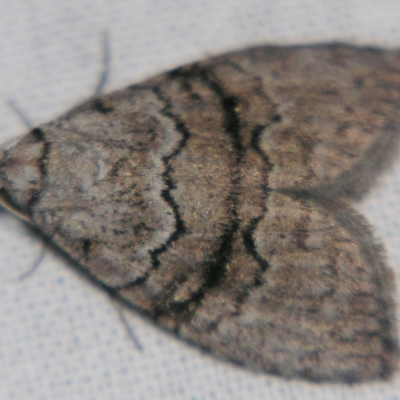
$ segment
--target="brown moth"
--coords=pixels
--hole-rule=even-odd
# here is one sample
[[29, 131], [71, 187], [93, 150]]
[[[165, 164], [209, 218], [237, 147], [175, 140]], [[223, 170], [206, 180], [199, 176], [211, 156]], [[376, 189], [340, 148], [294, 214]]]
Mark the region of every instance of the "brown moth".
[[317, 381], [349, 382], [389, 378], [397, 368], [399, 352], [394, 307], [393, 272], [384, 264], [382, 247], [375, 242], [369, 225], [347, 202], [361, 195], [396, 152], [400, 134], [400, 52], [335, 44], [298, 47], [261, 47], [233, 53], [183, 67], [111, 94], [93, 98], [52, 122], [37, 127], [16, 143], [3, 148], [0, 154], [0, 185], [3, 205], [38, 228], [92, 278], [128, 304], [154, 319], [163, 327], [219, 357], [259, 371]]

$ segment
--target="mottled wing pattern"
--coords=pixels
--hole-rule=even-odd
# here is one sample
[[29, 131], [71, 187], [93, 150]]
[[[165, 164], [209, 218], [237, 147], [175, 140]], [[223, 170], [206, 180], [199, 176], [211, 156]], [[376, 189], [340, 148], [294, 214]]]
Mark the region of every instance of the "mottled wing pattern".
[[383, 264], [381, 247], [375, 243], [367, 223], [345, 201], [363, 193], [396, 150], [400, 134], [400, 53], [341, 45], [297, 47], [263, 47], [243, 51], [187, 66], [115, 93], [93, 99], [51, 123], [39, 126], [13, 147], [3, 151], [1, 166], [2, 194], [94, 278], [171, 331], [221, 357], [249, 367], [289, 377], [300, 377], [312, 380], [353, 381], [388, 378], [397, 367], [398, 347], [394, 313], [392, 272]]

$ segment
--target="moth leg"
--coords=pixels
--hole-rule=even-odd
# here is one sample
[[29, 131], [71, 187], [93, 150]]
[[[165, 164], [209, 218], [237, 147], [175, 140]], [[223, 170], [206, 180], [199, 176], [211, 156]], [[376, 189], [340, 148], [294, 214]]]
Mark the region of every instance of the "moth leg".
[[110, 67], [110, 59], [111, 59], [110, 55], [109, 36], [109, 32], [106, 30], [102, 32], [102, 43], [101, 41], [102, 49], [102, 62], [101, 60], [102, 67], [100, 75], [94, 92], [93, 97], [99, 96], [99, 95], [103, 94], [104, 88], [107, 83], [109, 79]]
[[30, 269], [29, 269], [19, 276], [18, 280], [21, 281], [22, 281], [34, 274], [38, 269], [44, 258], [46, 251], [46, 249], [44, 245], [42, 245], [42, 247], [41, 251], [39, 255], [35, 260]]

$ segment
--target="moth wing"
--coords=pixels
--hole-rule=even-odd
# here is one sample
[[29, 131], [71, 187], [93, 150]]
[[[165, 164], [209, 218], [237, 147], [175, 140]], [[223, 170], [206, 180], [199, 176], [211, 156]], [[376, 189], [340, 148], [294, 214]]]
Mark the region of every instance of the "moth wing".
[[[398, 353], [393, 300], [393, 273], [383, 264], [381, 247], [375, 243], [366, 222], [351, 208], [337, 204], [320, 204], [311, 199], [295, 199], [283, 194], [273, 193], [268, 200], [268, 208], [274, 212], [266, 214], [248, 234], [246, 250], [241, 237], [237, 236], [224, 280], [213, 287], [209, 287], [201, 298], [194, 296], [187, 303], [171, 296], [155, 316], [159, 323], [214, 354], [250, 368], [290, 377], [300, 377], [318, 381], [354, 381], [388, 378], [397, 366]], [[135, 287], [121, 290], [120, 295], [129, 302], [136, 298]]]

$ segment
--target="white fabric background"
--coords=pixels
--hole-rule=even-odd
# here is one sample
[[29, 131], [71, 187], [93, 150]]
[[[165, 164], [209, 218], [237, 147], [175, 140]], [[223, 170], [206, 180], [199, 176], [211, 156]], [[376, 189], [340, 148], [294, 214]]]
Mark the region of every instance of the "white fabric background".
[[[0, 0], [0, 143], [27, 130], [5, 102], [12, 98], [34, 124], [51, 120], [90, 95], [97, 81], [101, 65], [101, 31], [107, 29], [110, 34], [112, 65], [107, 91], [122, 87], [173, 67], [211, 55], [256, 44], [340, 41], [400, 48], [400, 2], [395, 0], [139, 0]], [[139, 353], [128, 337], [108, 296], [77, 274], [71, 266], [48, 249], [39, 269], [30, 277], [20, 282], [17, 278], [32, 266], [43, 246], [41, 241], [7, 213], [0, 212], [0, 399], [60, 400], [91, 399], [332, 399], [392, 400], [400, 399], [400, 382], [399, 373], [391, 382], [356, 385], [321, 385], [298, 381], [290, 382], [263, 374], [255, 374], [213, 359], [158, 329], [149, 322], [130, 312], [125, 313], [145, 351]], [[396, 162], [358, 206], [370, 221], [387, 249], [389, 263], [400, 277], [400, 153]]]

